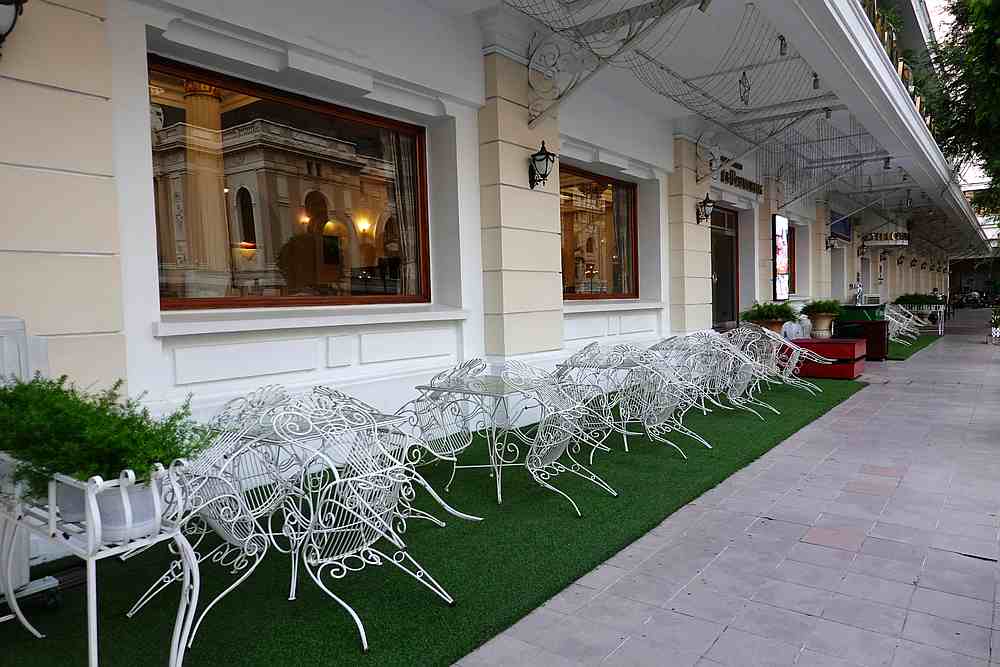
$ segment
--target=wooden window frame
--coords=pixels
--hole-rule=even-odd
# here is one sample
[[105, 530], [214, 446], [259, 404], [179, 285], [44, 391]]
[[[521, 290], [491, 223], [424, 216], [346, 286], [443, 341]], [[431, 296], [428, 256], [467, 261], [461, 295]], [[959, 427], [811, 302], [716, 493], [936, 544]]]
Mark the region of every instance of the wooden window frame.
[[201, 298], [182, 298], [160, 297], [161, 310], [225, 309], [270, 307], [281, 308], [352, 305], [425, 303], [431, 302], [430, 270], [428, 182], [425, 127], [349, 108], [230, 76], [149, 54], [148, 70], [172, 76], [190, 78], [222, 88], [262, 99], [286, 104], [344, 120], [389, 129], [412, 136], [415, 140], [418, 181], [418, 238], [419, 250], [418, 293], [413, 295], [317, 296], [236, 296]]
[[[639, 299], [638, 216], [638, 187], [636, 183], [602, 175], [581, 168], [560, 164], [560, 175], [567, 173], [588, 178], [607, 181], [617, 185], [628, 187], [633, 191], [633, 199], [634, 203], [629, 218], [629, 225], [631, 234], [632, 272], [632, 290], [627, 293], [581, 294], [562, 294], [564, 301], [571, 301], [625, 299]], [[562, 233], [561, 206], [560, 208], [560, 236]]]

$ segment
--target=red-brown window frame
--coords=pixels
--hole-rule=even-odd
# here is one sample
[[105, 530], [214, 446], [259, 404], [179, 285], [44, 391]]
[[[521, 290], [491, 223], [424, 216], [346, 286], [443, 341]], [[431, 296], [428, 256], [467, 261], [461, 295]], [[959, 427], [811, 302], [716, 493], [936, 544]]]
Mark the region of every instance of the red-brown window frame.
[[[631, 273], [633, 289], [627, 293], [583, 294], [569, 294], [563, 293], [563, 300], [635, 299], [639, 297], [638, 237], [638, 224], [637, 220], [638, 202], [637, 184], [591, 172], [581, 168], [560, 164], [560, 176], [564, 173], [610, 182], [614, 184], [630, 188], [633, 192], [633, 204], [629, 218], [629, 224], [631, 235], [632, 268]], [[560, 234], [562, 234], [561, 206], [560, 208]]]
[[283, 103], [349, 121], [381, 127], [408, 134], [415, 138], [417, 156], [418, 192], [419, 290], [416, 295], [369, 295], [353, 297], [302, 296], [252, 297], [236, 296], [201, 298], [160, 298], [160, 310], [175, 310], [270, 307], [286, 308], [307, 306], [424, 303], [431, 302], [429, 243], [429, 227], [426, 146], [426, 131], [424, 127], [321, 101], [261, 84], [255, 83], [161, 57], [154, 54], [148, 54], [148, 70], [172, 76], [191, 78], [209, 84], [262, 99]]

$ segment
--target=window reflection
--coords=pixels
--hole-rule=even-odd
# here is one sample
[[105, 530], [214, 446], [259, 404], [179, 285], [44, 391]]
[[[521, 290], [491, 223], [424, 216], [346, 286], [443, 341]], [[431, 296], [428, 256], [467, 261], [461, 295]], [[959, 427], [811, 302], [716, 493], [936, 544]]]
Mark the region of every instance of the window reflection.
[[634, 184], [588, 173], [564, 166], [560, 166], [560, 183], [562, 238], [562, 269], [564, 298], [634, 298], [638, 295], [635, 261], [636, 212], [635, 208], [636, 188]]
[[154, 178], [161, 297], [167, 306], [198, 306], [198, 299], [217, 305], [240, 305], [240, 297], [293, 303], [298, 300], [368, 298], [426, 300], [422, 251], [426, 232], [420, 194], [423, 176], [418, 152], [423, 147], [420, 129], [389, 122], [370, 122], [355, 114], [322, 111], [261, 96], [222, 87], [154, 67], [149, 71]]

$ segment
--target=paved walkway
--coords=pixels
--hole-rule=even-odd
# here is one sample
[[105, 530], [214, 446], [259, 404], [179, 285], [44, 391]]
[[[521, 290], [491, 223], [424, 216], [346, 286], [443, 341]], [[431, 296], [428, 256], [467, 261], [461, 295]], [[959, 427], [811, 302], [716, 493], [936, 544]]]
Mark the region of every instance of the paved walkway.
[[[983, 344], [984, 336], [950, 335], [904, 363], [870, 364], [867, 378], [873, 384], [692, 503], [460, 663], [464, 665], [661, 665], [675, 667], [798, 665], [811, 667], [1000, 665], [1000, 619], [995, 609], [1000, 495], [1000, 348]], [[959, 311], [957, 326], [980, 322], [986, 332], [986, 312]]]

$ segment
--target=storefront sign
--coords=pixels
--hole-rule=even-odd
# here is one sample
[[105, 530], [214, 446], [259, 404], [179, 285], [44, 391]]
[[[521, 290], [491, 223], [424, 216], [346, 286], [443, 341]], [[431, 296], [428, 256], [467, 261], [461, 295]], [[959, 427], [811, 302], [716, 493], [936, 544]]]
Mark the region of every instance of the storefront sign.
[[865, 245], [872, 246], [908, 246], [910, 236], [908, 232], [873, 232], [863, 236], [862, 241]]
[[750, 192], [757, 195], [763, 194], [763, 189], [762, 185], [741, 176], [734, 169], [720, 171], [720, 182], [724, 184], [729, 185], [738, 189]]

